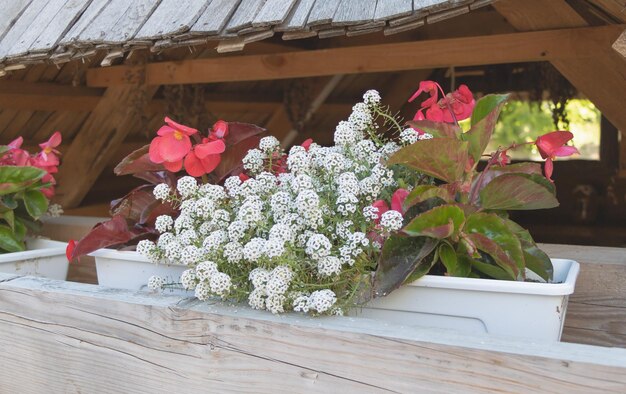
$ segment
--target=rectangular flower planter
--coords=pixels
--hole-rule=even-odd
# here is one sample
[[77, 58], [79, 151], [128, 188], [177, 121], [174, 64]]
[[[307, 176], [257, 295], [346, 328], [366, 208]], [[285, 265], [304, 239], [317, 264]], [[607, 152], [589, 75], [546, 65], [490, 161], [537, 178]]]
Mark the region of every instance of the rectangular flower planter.
[[26, 240], [26, 251], [2, 254], [0, 254], [0, 272], [5, 273], [11, 273], [19, 275], [25, 275], [46, 277], [51, 279], [66, 280], [69, 265], [65, 253], [67, 244], [63, 242], [54, 241], [46, 239], [33, 238]]
[[140, 290], [145, 289], [149, 278], [154, 275], [162, 277], [168, 281], [178, 282], [181, 274], [188, 268], [183, 265], [155, 264], [151, 262], [145, 257], [134, 251], [120, 251], [112, 249], [101, 249], [89, 254], [95, 258], [98, 281], [99, 285], [116, 288], [135, 290]]
[[410, 326], [432, 327], [458, 330], [468, 333], [479, 333], [521, 337], [537, 340], [560, 341], [569, 295], [573, 293], [575, 284], [579, 271], [579, 264], [572, 260], [552, 259], [554, 267], [554, 283], [538, 283], [436, 276], [428, 275], [393, 292], [386, 297], [375, 299], [354, 314], [358, 316]]

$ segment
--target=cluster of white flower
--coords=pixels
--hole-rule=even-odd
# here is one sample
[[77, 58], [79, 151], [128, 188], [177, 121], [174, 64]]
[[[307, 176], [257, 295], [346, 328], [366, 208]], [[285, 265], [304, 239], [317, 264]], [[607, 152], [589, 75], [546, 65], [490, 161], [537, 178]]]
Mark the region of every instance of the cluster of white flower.
[[[377, 232], [383, 236], [402, 227], [402, 214], [393, 210], [380, 216], [371, 203], [383, 195], [389, 197], [397, 187], [393, 171], [385, 166], [386, 159], [402, 146], [395, 143], [365, 137], [376, 133], [375, 119], [380, 108], [380, 94], [372, 89], [363, 95], [363, 102], [356, 104], [348, 120], [339, 123], [334, 134], [335, 147], [323, 147], [313, 143], [307, 147], [295, 146], [285, 156], [274, 136], [261, 138], [258, 149], [250, 149], [243, 160], [243, 166], [250, 178], [242, 181], [237, 175], [227, 178], [222, 186], [208, 184], [199, 186], [194, 178], [184, 177], [177, 182], [176, 193], [165, 183], [154, 188], [156, 199], [174, 202], [181, 209], [177, 219], [165, 215], [157, 217], [156, 228], [161, 234], [157, 242], [142, 241], [136, 249], [152, 260], [186, 264], [189, 268], [181, 275], [181, 284], [202, 300], [215, 296], [247, 301], [252, 308], [281, 313], [288, 310], [319, 314], [340, 314], [360, 284], [355, 278], [366, 279], [375, 262], [380, 245], [371, 242], [367, 234]], [[399, 135], [402, 145], [418, 141], [417, 133], [410, 128]], [[163, 283], [151, 277], [150, 288], [159, 288]], [[286, 167], [274, 174], [277, 159]]]

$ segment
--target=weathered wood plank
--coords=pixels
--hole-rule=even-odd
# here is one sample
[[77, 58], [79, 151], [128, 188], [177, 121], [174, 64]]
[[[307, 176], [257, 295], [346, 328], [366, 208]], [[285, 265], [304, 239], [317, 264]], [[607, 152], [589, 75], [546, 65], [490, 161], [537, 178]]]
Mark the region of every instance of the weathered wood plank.
[[266, 0], [263, 6], [254, 19], [252, 23], [252, 27], [263, 27], [275, 25], [282, 23], [287, 17], [297, 1], [298, 0]]
[[622, 393], [626, 387], [626, 350], [560, 343], [536, 343], [493, 337], [461, 335], [441, 330], [409, 328], [356, 318], [310, 318], [297, 315], [274, 316], [244, 307], [190, 302], [175, 296], [158, 296], [35, 278], [1, 278], [0, 289], [0, 345], [5, 350], [3, 367], [0, 371], [4, 391], [13, 392], [120, 391], [129, 392], [266, 392], [289, 393], [306, 391], [405, 392], [449, 392], [482, 393], [501, 391], [516, 393], [588, 393], [593, 392]]
[[220, 33], [226, 25], [237, 8], [241, 0], [212, 0], [203, 13], [199, 18], [191, 29], [191, 33], [213, 35]]
[[[46, 3], [35, 16], [28, 28], [23, 31], [15, 41], [8, 51], [7, 57], [12, 57], [21, 56], [27, 54], [30, 47], [45, 30], [48, 25], [54, 20], [56, 16], [63, 8], [68, 0], [53, 0], [45, 2]], [[0, 58], [4, 56], [0, 53]], [[31, 7], [33, 6], [31, 2]]]
[[234, 33], [242, 29], [252, 26], [252, 22], [257, 14], [260, 10], [265, 0], [249, 0], [247, 1], [242, 1], [239, 5], [237, 9], [231, 17], [226, 26], [226, 32], [230, 33]]
[[59, 43], [61, 45], [66, 45], [77, 40], [81, 33], [88, 27], [95, 23], [95, 18], [98, 17], [103, 8], [109, 3], [109, 0], [92, 0], [87, 8], [76, 22], [72, 26], [70, 30], [66, 33]]
[[387, 0], [385, 1], [379, 1], [377, 4], [375, 13], [374, 20], [382, 20], [401, 17], [412, 14], [413, 8], [413, 0]]
[[337, 9], [341, 0], [326, 0], [324, 1], [316, 1], [309, 15], [307, 22], [307, 26], [311, 26], [331, 23]]
[[[28, 53], [47, 51], [51, 51], [56, 45], [70, 29], [90, 3], [90, 0], [68, 0], [44, 28], [28, 49]], [[43, 21], [38, 21], [38, 23], [43, 23]]]
[[374, 17], [377, 0], [362, 0], [357, 2], [350, 0], [342, 0], [333, 16], [332, 25], [337, 26], [341, 26], [365, 23], [371, 21]]
[[306, 23], [312, 8], [315, 3], [315, 0], [299, 0], [292, 10], [290, 14], [283, 23], [275, 28], [276, 31], [287, 31], [300, 30], [305, 29]]
[[[605, 40], [614, 40], [624, 28], [619, 25], [602, 27], [559, 30], [409, 42], [295, 52], [265, 55], [256, 55], [211, 59], [198, 59], [175, 62], [153, 63], [146, 65], [146, 84], [176, 84], [279, 79], [370, 72], [395, 71], [412, 69], [484, 64], [493, 64], [530, 61], [540, 61], [584, 57], [592, 61], [605, 53], [601, 48], [596, 49], [590, 44]], [[134, 69], [129, 66], [116, 66], [102, 69], [91, 69], [87, 71], [87, 85], [97, 87], [110, 86], [128, 83], [128, 75]], [[406, 53], [426, 53], [430, 56], [406, 56]], [[587, 43], [589, 47], [584, 53], [576, 49]], [[318, 66], [319, 59], [325, 59], [324, 68]]]
[[121, 43], [132, 38], [137, 31], [143, 24], [158, 4], [158, 0], [140, 0], [129, 2], [122, 0], [111, 0], [100, 12], [90, 25], [87, 26], [79, 35], [77, 41], [87, 44], [103, 43], [112, 44]]
[[161, 0], [134, 0], [131, 4], [127, 11], [117, 22], [114, 26], [112, 32], [107, 33], [104, 42], [107, 43], [124, 43], [132, 38], [143, 25], [158, 5]]
[[13, 25], [17, 19], [29, 4], [30, 0], [0, 0], [0, 9], [3, 11], [0, 14], [0, 42], [1, 42], [5, 34]]
[[168, 37], [183, 33], [190, 29], [204, 11], [208, 4], [208, 0], [162, 0], [158, 6], [134, 38], [138, 40], [147, 39], [154, 39]]
[[612, 45], [612, 48], [617, 52], [624, 58], [626, 59], [626, 30], [625, 30]]
[[0, 60], [4, 59], [7, 55], [11, 53], [11, 49], [15, 44], [28, 30], [35, 21], [37, 17], [46, 5], [47, 1], [45, 0], [33, 0], [20, 15], [19, 17], [5, 34], [4, 37], [0, 43]]

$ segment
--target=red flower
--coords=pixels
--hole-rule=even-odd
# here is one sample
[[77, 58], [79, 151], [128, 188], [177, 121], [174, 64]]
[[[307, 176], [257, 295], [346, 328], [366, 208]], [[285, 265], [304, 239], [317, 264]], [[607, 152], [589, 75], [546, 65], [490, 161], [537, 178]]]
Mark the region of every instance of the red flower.
[[[404, 214], [403, 204], [409, 194], [408, 190], [400, 188], [396, 190], [392, 196], [391, 203], [391, 209]], [[378, 209], [378, 217], [374, 221], [378, 224], [382, 215], [389, 210], [389, 205], [385, 201], [381, 200], [377, 200], [371, 205]]]
[[197, 130], [177, 123], [166, 116], [165, 121], [168, 124], [163, 126], [157, 131], [158, 136], [153, 139], [150, 145], [149, 152], [150, 160], [155, 163], [162, 163], [167, 170], [174, 172], [179, 171], [182, 167], [184, 157], [190, 152], [192, 145], [189, 137], [197, 132]]
[[10, 150], [22, 148], [21, 147], [21, 146], [23, 142], [23, 138], [20, 136], [14, 140], [7, 145], [8, 146], [12, 149]]
[[198, 177], [211, 172], [218, 166], [221, 160], [220, 154], [224, 152], [226, 147], [223, 140], [219, 139], [211, 141], [209, 138], [204, 138], [202, 143], [195, 146], [187, 155], [184, 160], [185, 169], [190, 176]]
[[76, 241], [72, 239], [70, 239], [66, 248], [66, 257], [68, 261], [68, 262], [72, 262], [72, 256], [73, 252], [76, 247]]
[[424, 118], [422, 111], [426, 108], [426, 113], [425, 118], [431, 121], [453, 123], [457, 121], [469, 118], [471, 116], [475, 103], [472, 93], [466, 85], [462, 85], [455, 91], [438, 100], [438, 93], [443, 91], [438, 83], [431, 81], [421, 81], [419, 88], [408, 101], [411, 102], [417, 98], [421, 93], [425, 92], [429, 93], [430, 97], [421, 103], [421, 107], [415, 115], [414, 120], [423, 120]]
[[42, 150], [39, 155], [43, 158], [43, 163], [49, 163], [46, 165], [58, 165], [59, 161], [58, 156], [60, 152], [54, 148], [58, 147], [62, 141], [62, 137], [60, 132], [56, 131], [49, 139], [49, 140], [39, 145]]
[[535, 143], [542, 158], [546, 160], [544, 170], [546, 178], [552, 181], [551, 176], [553, 172], [553, 160], [557, 157], [567, 157], [579, 152], [575, 147], [566, 145], [568, 142], [573, 139], [573, 134], [568, 131], [554, 131], [538, 137]]
[[311, 138], [310, 138], [302, 142], [301, 146], [304, 147], [307, 152], [308, 152], [309, 149], [311, 144], [313, 143], [313, 139]]
[[213, 125], [212, 130], [209, 135], [209, 139], [214, 140], [221, 139], [225, 138], [228, 134], [229, 132], [229, 128], [228, 123], [222, 120], [219, 120]]
[[238, 176], [241, 182], [243, 182], [251, 178], [245, 174], [246, 173], [243, 173], [243, 172], [238, 175]]

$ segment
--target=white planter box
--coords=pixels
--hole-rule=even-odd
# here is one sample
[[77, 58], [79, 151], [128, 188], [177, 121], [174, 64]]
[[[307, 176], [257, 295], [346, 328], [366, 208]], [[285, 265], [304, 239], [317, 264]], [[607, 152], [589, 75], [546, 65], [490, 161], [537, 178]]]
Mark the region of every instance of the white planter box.
[[95, 257], [98, 280], [99, 285], [116, 288], [135, 290], [145, 289], [149, 278], [154, 275], [160, 276], [169, 281], [178, 282], [182, 273], [188, 268], [183, 265], [153, 264], [145, 257], [134, 251], [121, 251], [110, 249], [101, 249], [89, 254]]
[[573, 293], [576, 279], [579, 272], [579, 264], [573, 260], [552, 259], [554, 267], [554, 284], [434, 276], [428, 275], [393, 292], [388, 296], [371, 301], [367, 306], [357, 311], [354, 315], [411, 326], [433, 327], [458, 330], [468, 333], [484, 333], [528, 338], [535, 340], [559, 341], [561, 336], [567, 305], [568, 295]]
[[26, 251], [10, 253], [0, 254], [0, 272], [5, 273], [11, 273], [19, 275], [25, 275], [46, 277], [51, 279], [66, 280], [69, 264], [66, 257], [66, 243], [44, 239], [33, 238], [26, 240]]

